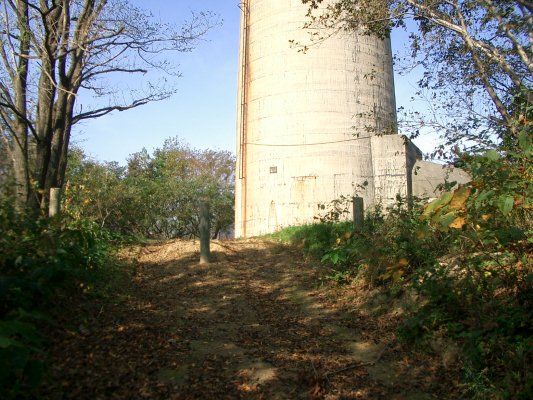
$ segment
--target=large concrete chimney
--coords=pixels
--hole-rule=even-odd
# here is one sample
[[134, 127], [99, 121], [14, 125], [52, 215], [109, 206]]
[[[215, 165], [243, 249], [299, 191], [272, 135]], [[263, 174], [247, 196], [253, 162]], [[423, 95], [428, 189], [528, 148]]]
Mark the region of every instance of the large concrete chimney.
[[341, 32], [302, 53], [289, 42], [309, 43], [309, 31], [303, 29], [307, 7], [298, 0], [246, 0], [241, 5], [242, 10], [237, 142], [236, 214], [235, 230], [236, 237], [254, 236], [272, 232], [286, 226], [312, 222], [320, 203], [327, 203], [341, 195], [352, 196], [365, 181], [366, 189], [358, 192], [367, 205], [395, 197], [396, 193], [408, 195], [408, 159], [402, 138], [395, 134], [383, 141], [381, 134], [396, 133], [396, 112], [390, 40]]

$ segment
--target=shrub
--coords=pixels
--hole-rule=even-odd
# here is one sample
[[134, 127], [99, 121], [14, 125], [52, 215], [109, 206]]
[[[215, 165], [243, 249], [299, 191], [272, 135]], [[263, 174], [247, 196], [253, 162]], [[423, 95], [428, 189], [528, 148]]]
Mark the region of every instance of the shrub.
[[271, 235], [274, 240], [301, 246], [305, 255], [312, 258], [320, 259], [334, 246], [336, 239], [352, 229], [352, 223], [348, 222], [340, 223], [323, 223], [309, 224], [298, 226], [290, 227]]
[[470, 183], [452, 190], [450, 186], [439, 198], [428, 204], [398, 198], [396, 204], [385, 213], [379, 206], [366, 214], [363, 229], [354, 233], [350, 223], [339, 223], [348, 209], [344, 198], [322, 208], [319, 224], [289, 229], [277, 235], [302, 244], [305, 252], [320, 259], [328, 269], [328, 278], [338, 283], [347, 282], [357, 276], [370, 286], [379, 285], [394, 296], [407, 288], [416, 290], [424, 300], [410, 316], [406, 317], [399, 330], [399, 337], [411, 341], [425, 341], [436, 335], [457, 342], [462, 350], [465, 394], [470, 398], [531, 398], [533, 376], [528, 367], [533, 361], [533, 344], [531, 322], [533, 315], [533, 138], [526, 121], [513, 146], [488, 151], [483, 154], [462, 154], [457, 162], [473, 177]]
[[533, 343], [530, 321], [533, 316], [531, 308], [533, 273], [532, 243], [533, 171], [531, 138], [521, 135], [517, 149], [513, 151], [489, 151], [481, 155], [462, 155], [461, 162], [473, 178], [469, 184], [445, 193], [426, 207], [420, 218], [428, 223], [433, 235], [444, 235], [450, 247], [448, 256], [439, 263], [416, 269], [412, 280], [416, 288], [430, 301], [403, 325], [400, 333], [404, 338], [418, 339], [436, 332], [447, 335], [462, 345], [465, 368], [465, 383], [471, 397], [490, 395], [509, 398], [530, 398], [531, 374], [527, 366], [531, 364]]
[[46, 315], [46, 311], [64, 297], [77, 291], [90, 289], [98, 274], [107, 262], [109, 251], [109, 235], [93, 223], [86, 220], [76, 220], [67, 216], [60, 218], [28, 218], [16, 213], [9, 204], [1, 204], [0, 209], [0, 398], [13, 398], [30, 397], [43, 377], [46, 343], [46, 339], [40, 332], [41, 324], [52, 322]]
[[354, 232], [350, 223], [338, 223], [338, 217], [343, 215], [340, 201], [325, 208], [319, 224], [289, 229], [283, 234], [302, 244], [306, 253], [318, 258], [329, 268], [328, 278], [338, 283], [348, 282], [355, 277], [362, 279], [370, 286], [380, 285], [394, 296], [401, 294], [402, 289], [416, 289], [424, 300], [410, 316], [406, 317], [399, 330], [399, 338], [411, 341], [425, 341], [436, 335], [455, 341], [462, 349], [465, 395], [472, 397], [531, 398], [531, 373], [528, 368], [533, 360], [532, 318], [533, 280], [533, 168], [531, 137], [519, 136], [518, 150], [497, 152], [492, 150], [480, 155], [461, 155], [461, 164], [472, 176], [471, 183], [445, 192], [436, 200], [428, 204], [413, 200], [409, 204], [400, 197], [394, 206], [385, 212], [379, 206], [366, 214], [363, 230]]

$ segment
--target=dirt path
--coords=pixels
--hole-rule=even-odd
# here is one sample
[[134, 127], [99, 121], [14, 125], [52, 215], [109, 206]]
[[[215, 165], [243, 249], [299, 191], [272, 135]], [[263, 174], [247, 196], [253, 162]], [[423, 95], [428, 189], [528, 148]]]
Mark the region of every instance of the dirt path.
[[138, 258], [138, 266], [132, 287], [117, 295], [116, 301], [90, 306], [91, 317], [76, 328], [59, 332], [54, 341], [53, 366], [54, 385], [47, 388], [46, 398], [105, 399], [368, 399], [418, 399], [451, 398], [439, 364], [419, 354], [408, 353], [395, 339], [391, 315], [375, 317], [358, 306], [355, 292], [349, 302], [338, 302], [333, 291], [317, 287], [317, 269], [302, 260], [301, 252], [264, 241], [213, 243], [214, 261], [211, 265], [198, 265], [197, 243], [177, 241], [161, 245], [143, 248]]

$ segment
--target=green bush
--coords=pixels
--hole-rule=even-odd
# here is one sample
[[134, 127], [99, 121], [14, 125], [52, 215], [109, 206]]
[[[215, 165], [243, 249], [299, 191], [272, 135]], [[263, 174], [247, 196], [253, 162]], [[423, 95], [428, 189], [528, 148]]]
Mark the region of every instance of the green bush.
[[533, 291], [533, 182], [532, 137], [521, 133], [514, 149], [461, 155], [459, 162], [472, 178], [470, 183], [445, 192], [436, 200], [428, 204], [413, 200], [408, 203], [399, 197], [394, 206], [385, 212], [379, 207], [366, 214], [363, 230], [354, 232], [350, 223], [338, 223], [338, 217], [343, 215], [341, 201], [332, 204], [318, 224], [289, 229], [277, 235], [302, 244], [306, 253], [319, 258], [328, 269], [328, 278], [338, 283], [348, 282], [356, 277], [371, 286], [379, 285], [393, 296], [400, 295], [404, 289], [416, 290], [424, 300], [412, 314], [406, 317], [399, 330], [399, 338], [410, 341], [426, 341], [435, 336], [444, 337], [457, 343], [462, 351], [465, 395], [471, 398], [531, 398], [532, 375], [528, 367], [533, 361], [533, 342], [531, 330]]
[[278, 240], [282, 242], [294, 244], [302, 247], [305, 255], [313, 258], [320, 259], [335, 245], [336, 239], [352, 229], [353, 224], [349, 222], [341, 222], [339, 223], [323, 223], [309, 224], [298, 226], [290, 227], [271, 235], [273, 239]]
[[31, 397], [30, 392], [34, 391], [42, 381], [45, 370], [45, 364], [43, 360], [44, 349], [47, 339], [38, 331], [37, 325], [47, 318], [35, 312], [29, 313], [20, 308], [11, 312], [5, 317], [0, 320], [0, 397], [4, 399], [27, 397]]
[[46, 218], [29, 218], [16, 213], [9, 204], [1, 204], [0, 209], [0, 398], [9, 399], [13, 398], [30, 397], [41, 381], [44, 370], [46, 339], [41, 332], [41, 325], [52, 322], [46, 315], [48, 310], [67, 296], [92, 287], [98, 275], [103, 269], [109, 258], [109, 235], [92, 222], [85, 220], [77, 220], [67, 216], [50, 219]]
[[445, 234], [450, 245], [449, 256], [440, 264], [415, 271], [416, 288], [429, 300], [400, 331], [401, 336], [413, 340], [438, 332], [456, 340], [462, 347], [465, 366], [465, 382], [471, 397], [485, 398], [487, 394], [507, 398], [530, 398], [532, 376], [528, 368], [533, 358], [533, 342], [530, 322], [533, 316], [531, 309], [533, 273], [532, 244], [533, 168], [530, 138], [520, 137], [520, 150], [500, 152], [492, 150], [480, 155], [465, 155], [461, 157], [463, 167], [467, 169], [473, 178], [469, 184], [444, 194], [427, 206], [420, 219], [428, 222], [434, 234]]

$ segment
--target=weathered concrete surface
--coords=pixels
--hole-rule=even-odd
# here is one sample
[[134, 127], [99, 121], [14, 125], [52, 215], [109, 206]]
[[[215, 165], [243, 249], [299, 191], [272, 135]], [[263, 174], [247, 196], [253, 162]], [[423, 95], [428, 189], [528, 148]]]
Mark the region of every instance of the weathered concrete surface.
[[394, 89], [390, 43], [372, 37], [340, 34], [312, 48], [305, 54], [291, 47], [290, 40], [308, 43], [309, 35], [302, 27], [305, 21], [306, 7], [299, 1], [275, 0], [249, 0], [244, 8], [242, 27], [241, 71], [239, 94], [238, 160], [236, 194], [236, 236], [251, 236], [266, 233], [284, 226], [308, 222], [316, 213], [318, 204], [331, 201], [340, 194], [353, 194], [354, 186], [369, 181], [365, 197], [374, 198], [371, 134], [394, 130], [396, 125]]
[[449, 182], [456, 182], [459, 184], [463, 184], [470, 181], [470, 176], [461, 169], [421, 160], [417, 160], [414, 166], [413, 175], [413, 195], [420, 197], [434, 198], [438, 197], [441, 192], [438, 188], [445, 180]]
[[[406, 197], [416, 191], [411, 173], [421, 152], [396, 134], [396, 110], [390, 41], [342, 32], [309, 49], [305, 54], [292, 47], [290, 41], [309, 43], [309, 32], [303, 29], [307, 7], [298, 0], [249, 0], [243, 3], [238, 111], [235, 237], [248, 237], [269, 233], [287, 226], [312, 222], [320, 204], [327, 203], [343, 195], [351, 198], [356, 193], [363, 198], [367, 207], [379, 202], [389, 205], [398, 193]], [[424, 164], [422, 170], [428, 170], [427, 181], [434, 182], [434, 169]], [[416, 189], [429, 190], [418, 179]]]

